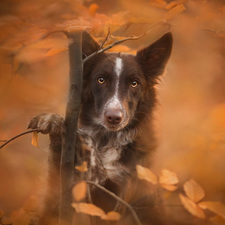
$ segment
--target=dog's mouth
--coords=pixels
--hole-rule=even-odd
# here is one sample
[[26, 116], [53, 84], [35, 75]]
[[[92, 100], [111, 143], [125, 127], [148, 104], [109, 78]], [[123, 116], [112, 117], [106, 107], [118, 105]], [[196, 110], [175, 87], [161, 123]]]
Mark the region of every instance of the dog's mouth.
[[107, 123], [103, 126], [109, 131], [118, 131], [122, 129], [124, 127], [122, 126], [107, 124]]

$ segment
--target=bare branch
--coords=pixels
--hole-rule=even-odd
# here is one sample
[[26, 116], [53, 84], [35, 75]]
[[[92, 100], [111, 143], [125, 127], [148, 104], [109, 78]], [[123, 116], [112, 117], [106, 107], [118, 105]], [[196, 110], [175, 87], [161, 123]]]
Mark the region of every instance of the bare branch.
[[142, 225], [137, 215], [132, 206], [123, 200], [112, 192], [108, 190], [102, 186], [94, 182], [90, 181], [84, 181], [87, 183], [95, 186], [111, 196], [119, 202], [126, 206], [131, 212], [137, 225]]
[[5, 143], [0, 146], [0, 150], [1, 149], [6, 145], [15, 139], [26, 134], [34, 132], [40, 132], [43, 130], [37, 129], [33, 129], [28, 131], [27, 131], [19, 134], [6, 141]]
[[161, 24], [165, 23], [161, 21], [157, 23], [150, 27], [147, 31], [142, 34], [138, 36], [133, 36], [127, 37], [123, 39], [116, 41], [115, 41], [110, 45], [105, 48], [101, 49], [100, 49], [97, 51], [93, 53], [84, 59], [83, 62], [84, 63], [91, 58], [96, 55], [103, 52], [109, 50], [107, 49], [111, 49], [114, 46], [122, 43], [128, 40], [137, 40], [142, 37], [149, 33], [151, 30], [151, 29], [160, 24]]
[[99, 50], [103, 48], [103, 47], [107, 41], [110, 33], [110, 27], [108, 27], [108, 33], [105, 39], [100, 46]]

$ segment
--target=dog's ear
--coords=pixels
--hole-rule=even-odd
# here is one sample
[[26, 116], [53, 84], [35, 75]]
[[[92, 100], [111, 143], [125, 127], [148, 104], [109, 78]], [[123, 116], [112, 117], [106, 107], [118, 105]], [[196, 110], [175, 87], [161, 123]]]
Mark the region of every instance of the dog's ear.
[[85, 58], [94, 52], [97, 52], [95, 51], [99, 50], [100, 46], [87, 31], [84, 31], [82, 37], [82, 47], [83, 59]]
[[159, 75], [163, 74], [165, 67], [166, 64], [170, 56], [172, 48], [173, 39], [172, 35], [169, 31], [156, 41], [145, 48], [141, 50], [138, 51], [136, 55], [136, 59], [139, 64], [141, 67], [145, 75], [151, 80], [155, 80]]

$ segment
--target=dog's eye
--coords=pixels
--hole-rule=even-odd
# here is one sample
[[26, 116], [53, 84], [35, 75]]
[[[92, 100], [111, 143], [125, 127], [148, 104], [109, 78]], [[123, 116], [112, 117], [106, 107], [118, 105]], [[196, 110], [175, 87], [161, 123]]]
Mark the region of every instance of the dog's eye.
[[102, 77], [100, 77], [97, 79], [98, 83], [103, 84], [105, 83], [105, 79]]
[[139, 84], [139, 82], [135, 80], [133, 82], [132, 80], [131, 87], [133, 87], [134, 88], [138, 86]]

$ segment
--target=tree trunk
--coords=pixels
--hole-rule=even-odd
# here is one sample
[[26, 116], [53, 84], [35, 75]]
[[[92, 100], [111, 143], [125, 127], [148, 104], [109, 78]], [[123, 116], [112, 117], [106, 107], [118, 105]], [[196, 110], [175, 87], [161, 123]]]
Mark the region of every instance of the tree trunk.
[[75, 181], [74, 170], [74, 165], [75, 149], [78, 120], [81, 97], [83, 77], [82, 47], [82, 31], [76, 31], [74, 32], [68, 33], [69, 49], [69, 65], [70, 69], [69, 78], [69, 89], [68, 100], [66, 110], [65, 120], [66, 132], [65, 136], [63, 137], [60, 170], [60, 182], [61, 188], [60, 195], [59, 218], [59, 224], [72, 224], [73, 210], [71, 206], [72, 200], [72, 195], [71, 191], [72, 185]]

